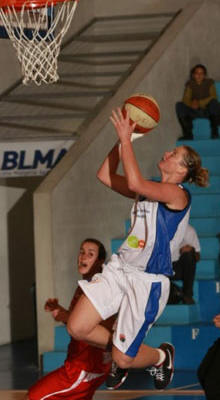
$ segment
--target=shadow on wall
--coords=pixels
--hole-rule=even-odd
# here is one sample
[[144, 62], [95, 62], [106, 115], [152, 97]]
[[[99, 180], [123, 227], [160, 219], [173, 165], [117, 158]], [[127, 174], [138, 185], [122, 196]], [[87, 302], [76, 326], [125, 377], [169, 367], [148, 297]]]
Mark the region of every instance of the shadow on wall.
[[35, 287], [35, 271], [34, 248], [33, 215], [33, 192], [43, 179], [40, 177], [26, 177], [24, 178], [11, 178], [6, 181], [7, 186], [26, 189], [23, 194], [10, 210], [7, 217], [8, 233], [8, 252], [9, 274], [10, 319], [11, 331], [11, 340], [12, 342], [36, 336], [37, 332], [36, 325]]

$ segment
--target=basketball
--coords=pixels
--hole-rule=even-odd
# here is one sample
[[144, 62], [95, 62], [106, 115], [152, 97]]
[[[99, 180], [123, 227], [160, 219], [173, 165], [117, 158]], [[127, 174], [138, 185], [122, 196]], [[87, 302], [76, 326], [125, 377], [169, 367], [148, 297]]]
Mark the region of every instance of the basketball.
[[131, 95], [128, 99], [125, 100], [122, 110], [124, 117], [128, 111], [131, 123], [136, 122], [135, 132], [145, 134], [147, 133], [156, 127], [159, 121], [160, 117], [160, 111], [159, 106], [155, 99], [151, 96], [144, 94], [139, 93]]

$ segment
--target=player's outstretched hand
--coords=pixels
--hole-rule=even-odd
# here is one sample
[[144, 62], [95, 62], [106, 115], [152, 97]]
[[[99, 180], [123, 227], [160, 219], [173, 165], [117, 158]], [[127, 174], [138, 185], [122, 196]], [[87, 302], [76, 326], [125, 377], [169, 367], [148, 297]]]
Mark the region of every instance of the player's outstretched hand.
[[69, 311], [67, 310], [58, 303], [58, 299], [56, 298], [49, 298], [46, 302], [44, 307], [46, 311], [51, 312], [52, 317], [57, 321], [65, 323], [67, 322], [69, 315]]
[[130, 124], [129, 116], [127, 112], [125, 117], [124, 114], [123, 116], [121, 109], [118, 107], [117, 109], [112, 111], [112, 114], [110, 118], [115, 128], [117, 134], [121, 142], [125, 140], [131, 140], [131, 136], [134, 131], [136, 124], [137, 123], [134, 123]]
[[51, 313], [54, 319], [59, 322], [67, 323], [68, 318], [69, 316], [69, 312], [61, 306], [58, 307], [60, 308], [53, 310], [55, 311], [51, 311], [53, 312]]
[[46, 302], [44, 306], [45, 311], [47, 311], [51, 312], [59, 307], [58, 299], [56, 298], [49, 298]]

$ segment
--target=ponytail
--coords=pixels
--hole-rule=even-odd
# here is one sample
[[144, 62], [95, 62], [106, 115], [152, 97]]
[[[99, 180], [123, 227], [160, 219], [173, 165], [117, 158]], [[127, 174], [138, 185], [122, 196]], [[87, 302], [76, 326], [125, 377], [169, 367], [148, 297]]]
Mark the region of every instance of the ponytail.
[[207, 169], [201, 166], [201, 160], [199, 155], [195, 150], [188, 146], [184, 146], [186, 153], [184, 157], [184, 165], [187, 167], [188, 171], [185, 177], [184, 182], [194, 183], [196, 185], [202, 187], [207, 187], [209, 183], [209, 173]]

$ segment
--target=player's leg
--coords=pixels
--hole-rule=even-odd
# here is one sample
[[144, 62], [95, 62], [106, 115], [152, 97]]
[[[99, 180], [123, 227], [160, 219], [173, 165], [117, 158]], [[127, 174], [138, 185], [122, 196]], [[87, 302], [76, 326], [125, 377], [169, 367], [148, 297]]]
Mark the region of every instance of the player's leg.
[[121, 287], [121, 282], [123, 282], [123, 273], [120, 267], [117, 256], [115, 256], [105, 268], [103, 274], [96, 274], [90, 282], [83, 280], [78, 282], [84, 293], [80, 298], [70, 316], [68, 321], [67, 328], [71, 336], [78, 340], [84, 340], [98, 347], [104, 348], [108, 345], [111, 338], [111, 332], [99, 323], [104, 320], [117, 313], [120, 305], [123, 294], [123, 291]]
[[79, 371], [72, 372], [71, 379], [66, 372], [65, 368], [63, 365], [62, 367], [46, 375], [29, 388], [28, 394], [26, 398], [29, 400], [37, 400], [46, 398], [51, 400], [60, 399], [61, 393], [63, 396], [65, 398], [64, 394], [69, 395], [71, 387], [75, 384], [78, 385], [79, 375]]
[[[145, 337], [146, 333], [161, 314], [166, 304], [169, 293], [169, 279], [165, 277], [146, 273], [141, 278], [137, 272], [132, 278], [132, 282], [129, 276], [130, 282], [127, 282], [127, 294], [123, 299], [121, 306], [116, 329], [113, 340], [114, 345], [113, 352], [113, 359], [121, 369], [134, 368], [141, 368], [154, 365], [156, 371], [154, 379], [156, 388], [161, 389], [165, 388], [171, 381], [173, 375], [174, 347], [167, 343], [163, 343], [158, 350], [142, 343]], [[145, 302], [143, 300], [145, 295]]]
[[181, 126], [182, 130], [182, 137], [180, 138], [181, 140], [185, 139], [188, 140], [193, 139], [193, 135], [192, 130], [193, 126], [192, 122], [195, 117], [195, 110], [192, 109], [182, 102], [178, 102], [177, 104], [176, 102], [176, 111], [177, 117]]
[[88, 298], [84, 295], [82, 295], [73, 310], [68, 320], [67, 328], [69, 333], [74, 339], [79, 340], [84, 340], [91, 344], [95, 345], [101, 348], [106, 348], [109, 342], [111, 335], [110, 331], [100, 324], [102, 318], [99, 313]]
[[69, 394], [67, 399], [70, 400], [92, 400], [96, 390], [104, 383], [107, 375], [106, 373], [99, 373], [101, 374], [86, 371], [82, 371], [83, 374], [84, 372], [84, 378], [79, 384], [79, 385], [74, 388]]

